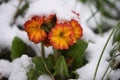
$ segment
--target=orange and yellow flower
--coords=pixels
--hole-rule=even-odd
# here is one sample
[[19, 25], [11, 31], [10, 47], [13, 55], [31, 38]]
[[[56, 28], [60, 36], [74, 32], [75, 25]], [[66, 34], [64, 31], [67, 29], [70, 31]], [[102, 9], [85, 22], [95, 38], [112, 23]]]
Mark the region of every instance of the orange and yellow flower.
[[73, 29], [74, 35], [73, 39], [74, 37], [74, 42], [78, 41], [76, 40], [82, 37], [83, 30], [79, 23], [75, 20], [71, 20], [70, 23]]
[[24, 25], [26, 27], [24, 28], [27, 33], [30, 40], [35, 43], [43, 42], [46, 47], [52, 46], [57, 49], [63, 50], [64, 49], [69, 49], [69, 47], [75, 43], [76, 43], [77, 40], [82, 37], [83, 30], [82, 29], [82, 28], [79, 23], [75, 20], [74, 19], [68, 22], [60, 23], [58, 25], [57, 20], [55, 13], [54, 15], [51, 15], [46, 18], [45, 16], [41, 17], [37, 16], [32, 17], [31, 20], [26, 21]]
[[47, 36], [46, 32], [41, 28], [41, 26], [44, 21], [44, 17], [41, 17], [36, 16], [32, 17], [32, 19], [27, 21], [24, 25], [26, 27], [24, 28], [27, 33], [30, 40], [35, 43], [38, 43], [45, 40]]
[[53, 29], [52, 27], [51, 33], [50, 31], [49, 37], [51, 44], [54, 48], [62, 50], [65, 49], [69, 49], [69, 46], [73, 44], [73, 38], [72, 40], [73, 32], [72, 27], [70, 25], [66, 24], [57, 24]]

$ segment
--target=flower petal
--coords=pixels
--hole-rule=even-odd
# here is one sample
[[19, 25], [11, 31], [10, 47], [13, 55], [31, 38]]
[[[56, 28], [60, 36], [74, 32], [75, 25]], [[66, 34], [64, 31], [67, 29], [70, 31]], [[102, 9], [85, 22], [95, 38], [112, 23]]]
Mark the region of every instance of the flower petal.
[[[45, 40], [47, 35], [45, 34], [47, 33], [45, 33], [41, 30], [42, 31], [38, 30], [37, 31], [30, 33], [28, 33], [29, 39], [35, 43], [38, 43]], [[41, 33], [42, 33], [42, 34], [41, 35]]]
[[24, 28], [27, 33], [30, 40], [35, 43], [38, 43], [44, 40], [45, 40], [46, 36], [47, 38], [47, 33], [42, 29], [41, 28], [41, 24], [43, 23], [44, 19], [44, 17], [41, 17], [36, 16], [32, 17], [32, 19], [27, 21], [24, 25], [26, 27]]
[[71, 22], [70, 23], [73, 28], [74, 33], [74, 37], [77, 39], [81, 38], [82, 36], [83, 30], [80, 24], [75, 20], [71, 20]]

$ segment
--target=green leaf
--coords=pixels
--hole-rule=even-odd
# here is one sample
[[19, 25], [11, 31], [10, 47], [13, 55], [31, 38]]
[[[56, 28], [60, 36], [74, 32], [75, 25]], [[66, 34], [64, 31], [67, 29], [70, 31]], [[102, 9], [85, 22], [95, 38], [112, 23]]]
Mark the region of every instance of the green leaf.
[[53, 54], [51, 54], [47, 57], [49, 58], [45, 58], [45, 61], [47, 65], [47, 67], [50, 71], [52, 74], [54, 71], [53, 67], [55, 66], [55, 62]]
[[119, 26], [116, 30], [114, 34], [113, 40], [113, 44], [116, 42], [120, 42], [120, 24], [117, 26]]
[[[71, 58], [72, 62], [71, 60], [71, 66], [69, 67], [73, 70], [77, 70], [75, 69], [79, 68], [85, 64], [84, 61], [85, 63], [85, 58], [84, 54], [85, 56], [85, 51], [88, 45], [88, 43], [87, 42], [83, 40], [79, 40], [77, 43], [70, 47], [71, 48], [63, 53], [62, 54], [67, 58]], [[68, 61], [67, 60], [67, 62], [68, 62]]]
[[58, 59], [56, 64], [54, 68], [55, 70], [54, 76], [56, 76], [58, 78], [60, 78], [56, 80], [63, 80], [68, 77], [69, 77], [67, 65], [63, 56], [60, 56]]
[[76, 71], [72, 71], [70, 74], [70, 77], [73, 79], [78, 79], [79, 75]]
[[17, 58], [20, 57], [21, 57], [22, 53], [23, 55], [27, 47], [25, 46], [27, 46], [20, 38], [16, 37], [15, 37], [12, 43], [11, 50], [11, 56], [12, 60]]
[[39, 74], [49, 74], [47, 69], [48, 69], [45, 62], [44, 61], [41, 57], [34, 57], [33, 56], [32, 61], [35, 65], [35, 70], [38, 71]]
[[39, 74], [36, 70], [32, 69], [31, 68], [27, 74], [28, 80], [38, 80]]
[[[53, 70], [53, 66], [50, 66], [54, 63], [51, 61], [52, 57], [53, 56], [50, 56], [44, 60], [43, 58], [39, 57], [34, 57], [32, 58], [32, 62], [33, 62], [35, 66], [34, 69], [32, 67], [27, 74], [28, 78], [28, 80], [37, 80], [40, 75], [43, 74], [50, 74], [49, 68], [50, 70], [52, 68]], [[46, 64], [47, 61], [48, 64]], [[48, 62], [48, 60], [49, 60], [49, 61]], [[46, 61], [46, 62], [45, 63], [45, 61]], [[49, 67], [48, 68], [48, 66], [49, 66]]]

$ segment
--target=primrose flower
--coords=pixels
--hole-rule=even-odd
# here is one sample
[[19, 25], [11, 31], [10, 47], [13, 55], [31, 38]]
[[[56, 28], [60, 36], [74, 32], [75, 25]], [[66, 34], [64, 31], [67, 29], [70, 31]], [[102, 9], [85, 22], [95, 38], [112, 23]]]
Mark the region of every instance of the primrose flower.
[[47, 34], [41, 27], [41, 26], [44, 21], [44, 17], [41, 17], [36, 16], [32, 17], [32, 19], [27, 21], [28, 22], [25, 22], [24, 26], [26, 27], [24, 28], [27, 33], [30, 40], [35, 43], [38, 43], [45, 40], [47, 36]]
[[73, 44], [73, 38], [72, 40], [73, 32], [72, 27], [70, 25], [63, 23], [65, 24], [60, 23], [62, 24], [55, 24], [57, 25], [53, 28], [52, 29], [50, 33], [49, 32], [49, 37], [51, 44], [54, 48], [62, 50], [63, 49], [69, 49], [69, 46]]
[[74, 35], [74, 42], [78, 41], [76, 40], [82, 37], [83, 30], [79, 23], [75, 20], [71, 20], [70, 23], [73, 29]]

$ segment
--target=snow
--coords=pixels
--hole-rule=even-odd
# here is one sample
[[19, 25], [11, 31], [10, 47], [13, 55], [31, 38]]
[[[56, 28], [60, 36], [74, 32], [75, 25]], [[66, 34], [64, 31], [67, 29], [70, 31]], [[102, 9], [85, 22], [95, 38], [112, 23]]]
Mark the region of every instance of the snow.
[[63, 1], [59, 0], [48, 0], [50, 1], [46, 0], [40, 0], [38, 1], [37, 1], [33, 3], [30, 4], [30, 6], [29, 10], [28, 10], [26, 15], [26, 19], [28, 19], [35, 15], [43, 16], [46, 15], [44, 16], [49, 16], [51, 14], [56, 14], [58, 21], [60, 21], [60, 22], [64, 20], [66, 20], [77, 19], [78, 21], [78, 16], [71, 11], [75, 11], [70, 7], [67, 7], [69, 6], [65, 4], [64, 0]]
[[12, 0], [8, 3], [4, 3], [1, 5], [0, 6], [0, 19], [1, 17], [0, 22], [0, 28], [1, 26], [0, 33], [0, 51], [5, 48], [9, 48], [10, 49], [12, 42], [15, 36], [17, 36], [21, 38], [26, 44], [27, 42], [27, 45], [29, 45], [33, 48], [35, 49], [37, 55], [38, 53], [39, 55], [39, 51], [37, 47], [39, 46], [36, 46], [28, 40], [27, 33], [23, 31], [20, 31], [18, 28], [16, 24], [21, 24], [23, 25], [23, 24], [25, 20], [23, 18], [19, 17], [17, 18], [16, 22], [17, 23], [13, 25], [11, 25], [12, 22], [17, 9], [17, 8], [19, 1], [20, 0]]
[[16, 59], [12, 62], [8, 62], [7, 60], [0, 60], [0, 73], [1, 73], [0, 77], [2, 78], [4, 75], [4, 77], [8, 77], [9, 79], [10, 80], [17, 80], [15, 79], [20, 80], [27, 80], [26, 72], [28, 72], [28, 71], [32, 66], [33, 65], [32, 62], [31, 58], [30, 58], [26, 55], [24, 55], [20, 58]]
[[[120, 63], [120, 56], [117, 56], [115, 60], [116, 60], [116, 63]], [[116, 55], [120, 54], [120, 52], [117, 52]]]
[[[91, 18], [92, 14], [96, 12], [97, 10], [94, 6], [93, 4], [87, 4], [89, 3], [82, 4], [84, 3], [77, 2], [76, 6], [75, 7], [76, 11], [80, 13], [80, 17], [81, 23], [85, 24], [86, 26], [92, 28], [96, 28], [97, 23], [98, 23], [102, 22], [100, 21], [101, 15], [98, 11], [94, 16], [94, 17]], [[92, 19], [89, 19], [90, 18]]]
[[[93, 37], [97, 39], [96, 40], [94, 43], [89, 43], [89, 45], [87, 49], [87, 58], [89, 62], [89, 63], [84, 66], [76, 71], [79, 73], [81, 79], [84, 80], [89, 80], [87, 79], [92, 80], [94, 75], [94, 74], [97, 63], [100, 55], [105, 44], [107, 39], [109, 36], [107, 35], [109, 35], [111, 31], [109, 32], [105, 34], [104, 33], [104, 37], [97, 36]], [[108, 65], [109, 65], [107, 61], [109, 58], [109, 52], [112, 47], [112, 46], [111, 42], [110, 42], [107, 47], [105, 51], [100, 64], [99, 69], [97, 73], [97, 78], [95, 79], [100, 80], [102, 79], [100, 78], [104, 75], [100, 73], [104, 73]]]
[[[96, 24], [96, 20], [99, 24], [100, 23], [101, 15], [99, 12], [94, 16], [96, 17], [89, 20], [91, 21], [86, 22], [91, 15], [92, 15], [91, 10], [95, 13], [96, 9], [92, 4], [88, 6], [88, 4], [84, 4], [76, 1], [77, 0], [28, 0], [29, 4], [30, 2], [30, 7], [26, 13], [25, 18], [23, 18], [19, 16], [16, 21], [16, 22], [17, 23], [11, 26], [11, 24], [12, 22], [17, 9], [18, 3], [19, 5], [19, 0], [12, 0], [8, 2], [10, 3], [4, 3], [0, 5], [0, 29], [0, 50], [7, 47], [8, 48], [10, 49], [13, 38], [16, 36], [20, 37], [21, 39], [35, 50], [37, 55], [40, 56], [40, 52], [39, 48], [40, 44], [35, 45], [31, 42], [28, 39], [27, 34], [23, 31], [21, 31], [18, 29], [16, 24], [21, 24], [25, 23], [23, 22], [29, 19], [33, 16], [35, 15], [39, 15], [39, 16], [43, 15], [47, 16], [51, 14], [56, 14], [56, 17], [57, 15], [59, 21], [75, 19], [78, 20], [82, 27], [84, 32], [83, 31], [83, 36], [82, 38], [89, 42], [89, 43], [86, 53], [87, 51], [86, 59], [87, 57], [88, 63], [84, 66], [82, 67], [77, 70], [78, 74], [80, 75], [78, 80], [92, 80], [96, 66], [97, 63], [101, 52], [105, 44], [108, 37], [111, 32], [111, 30], [103, 34], [103, 36], [101, 36], [94, 34], [92, 30], [89, 28], [95, 28]], [[25, 55], [24, 55], [19, 58], [11, 62], [10, 62], [6, 60], [0, 60], [0, 79], [2, 76], [9, 77], [9, 80], [27, 80], [26, 72], [31, 68], [33, 64], [32, 63], [31, 58]], [[111, 40], [110, 41], [105, 51], [101, 61], [97, 75], [97, 80], [100, 80], [108, 65], [107, 59], [109, 59], [109, 53], [112, 47]], [[115, 70], [117, 71], [112, 71], [109, 77], [110, 79], [111, 80], [118, 80], [116, 79], [120, 78], [120, 70]], [[45, 75], [41, 75], [38, 80], [52, 80], [50, 76], [43, 74]], [[47, 57], [49, 53], [52, 53], [52, 50], [50, 46], [49, 48], [45, 48], [46, 50], [46, 55]], [[80, 13], [80, 17], [79, 17], [71, 11], [74, 11], [78, 13]], [[117, 61], [119, 62], [120, 61], [120, 57], [117, 57]], [[114, 21], [110, 20], [111, 24], [116, 22], [114, 22]], [[90, 26], [90, 27], [87, 26], [91, 25]]]
[[40, 80], [54, 80], [48, 75], [44, 74], [42, 75], [37, 79]]
[[27, 57], [29, 56], [23, 55], [22, 57], [17, 59], [12, 62], [12, 73], [10, 75], [9, 80], [17, 80], [15, 79], [20, 80], [27, 80], [26, 72], [28, 72], [28, 71], [32, 66], [33, 65], [32, 62], [31, 58]]
[[[84, 80], [93, 80], [94, 73], [95, 67], [96, 69], [96, 64], [94, 63], [89, 63], [87, 64], [83, 67], [77, 70], [77, 72], [78, 72], [80, 76], [79, 75], [79, 79]], [[105, 71], [107, 67], [108, 63], [104, 63], [106, 62], [102, 63], [102, 64], [99, 69], [97, 75], [96, 80], [101, 80], [101, 78], [103, 75], [103, 74]], [[102, 73], [102, 74], [101, 75], [101, 73]]]
[[0, 78], [3, 76], [8, 77], [9, 77], [10, 73], [11, 75], [12, 68], [12, 64], [8, 61], [4, 60], [0, 60], [0, 75], [1, 73]]
[[110, 80], [116, 80], [120, 79], [120, 69], [116, 70], [115, 70], [111, 72], [110, 76]]
[[0, 34], [1, 32], [0, 37], [0, 48], [10, 47], [11, 43], [13, 39], [16, 34], [16, 32], [14, 31], [17, 31], [13, 29], [15, 29], [13, 26], [13, 28], [9, 25], [11, 24], [13, 20], [14, 14], [16, 11], [16, 6], [18, 3], [17, 4], [18, 0], [17, 2], [15, 0], [13, 4], [13, 1], [10, 1], [10, 3], [5, 3], [1, 5], [0, 6], [0, 12], [1, 10], [0, 16], [1, 20], [0, 18], [0, 27], [1, 25]]
[[[13, 40], [11, 39], [14, 35], [15, 37], [14, 31], [13, 33], [11, 26], [10, 28], [10, 24], [13, 19], [12, 19], [14, 15], [13, 13], [15, 13], [16, 9], [16, 7], [12, 5], [12, 1], [9, 3], [4, 3], [1, 5], [0, 6], [0, 13], [1, 11], [0, 15], [0, 19], [1, 17], [0, 22], [0, 27], [1, 25], [0, 34], [1, 32], [0, 37], [0, 47], [3, 48], [9, 46], [11, 41]], [[4, 39], [3, 37], [4, 35]], [[8, 14], [5, 14], [6, 13]]]

